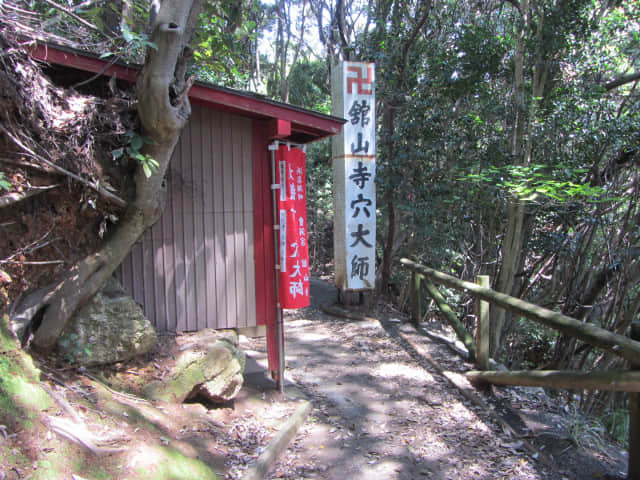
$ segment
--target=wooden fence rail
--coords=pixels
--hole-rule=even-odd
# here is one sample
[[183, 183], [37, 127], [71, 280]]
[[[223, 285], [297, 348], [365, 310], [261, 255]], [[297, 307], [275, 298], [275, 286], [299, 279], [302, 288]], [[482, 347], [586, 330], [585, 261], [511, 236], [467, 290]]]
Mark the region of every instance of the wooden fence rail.
[[494, 383], [503, 385], [526, 386], [532, 386], [556, 389], [577, 390], [587, 390], [592, 389], [596, 390], [611, 391], [640, 392], [640, 371], [598, 371], [594, 372], [576, 371], [554, 371], [532, 370], [522, 370], [520, 371], [469, 371], [464, 375], [474, 383]]
[[[489, 286], [488, 277], [478, 278], [479, 285], [459, 279], [403, 258], [400, 262], [412, 272], [413, 296], [420, 296], [420, 281], [423, 279], [428, 291], [469, 351], [470, 357], [476, 357], [476, 363], [482, 371], [466, 372], [467, 378], [474, 382], [479, 382], [564, 389], [593, 389], [631, 392], [629, 402], [629, 448], [627, 480], [640, 480], [640, 324], [632, 325], [631, 338], [611, 332], [595, 326], [493, 290]], [[495, 305], [612, 353], [616, 354], [630, 361], [632, 371], [610, 371], [588, 372], [564, 371], [487, 371], [489, 361], [488, 342], [489, 328], [488, 303]], [[475, 343], [453, 311], [446, 303], [431, 281], [469, 294], [477, 299], [478, 326]], [[420, 317], [420, 303], [414, 300], [414, 320]]]
[[491, 303], [495, 305], [559, 331], [569, 336], [575, 337], [585, 342], [618, 355], [628, 360], [636, 366], [640, 366], [640, 342], [567, 316], [476, 284], [471, 282], [465, 281], [416, 263], [408, 259], [402, 258], [401, 263], [410, 270], [423, 275], [427, 278], [436, 283], [465, 292], [472, 296]]

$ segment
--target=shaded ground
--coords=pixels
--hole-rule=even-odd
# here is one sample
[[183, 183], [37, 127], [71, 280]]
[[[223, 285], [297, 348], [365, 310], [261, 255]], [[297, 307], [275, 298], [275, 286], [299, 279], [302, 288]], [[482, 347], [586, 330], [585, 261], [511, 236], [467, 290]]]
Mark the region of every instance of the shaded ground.
[[[375, 313], [380, 320], [351, 321], [323, 314], [318, 306], [334, 302], [335, 291], [327, 284], [314, 280], [312, 306], [286, 315], [287, 391], [282, 397], [266, 374], [265, 340], [242, 338], [241, 345], [249, 354], [245, 384], [237, 399], [224, 405], [180, 404], [145, 401], [138, 396], [144, 383], [163, 378], [175, 356], [193, 342], [193, 335], [164, 336], [157, 349], [146, 358], [100, 370], [74, 369], [47, 359], [35, 362], [43, 374], [25, 366], [25, 383], [15, 382], [11, 356], [22, 357], [9, 342], [3, 346], [0, 367], [6, 373], [0, 376], [0, 479], [212, 479], [212, 471], [229, 480], [242, 479], [252, 461], [256, 459], [297, 407], [301, 394], [311, 400], [314, 410], [267, 478], [345, 480], [370, 479], [492, 480], [497, 479], [602, 479], [623, 477], [626, 463], [622, 450], [608, 444], [592, 429], [577, 430], [571, 416], [540, 390], [502, 389], [483, 395], [488, 408], [476, 407], [461, 394], [440, 371], [461, 372], [470, 367], [442, 344], [434, 342], [392, 312]], [[509, 418], [514, 434], [505, 433], [505, 427], [492, 418], [496, 411]], [[430, 331], [439, 325], [428, 324]]]
[[[333, 289], [315, 280], [311, 287], [314, 298], [311, 308], [288, 313], [285, 322], [287, 361], [287, 375], [313, 401], [314, 409], [309, 420], [268, 478], [379, 479], [560, 479], [623, 478], [626, 462], [620, 448], [610, 447], [597, 449], [578, 446], [580, 432], [572, 432], [566, 413], [554, 405], [541, 389], [500, 389], [485, 398], [490, 410], [504, 411], [517, 434], [510, 435], [482, 409], [472, 404], [427, 362], [423, 360], [414, 345], [438, 362], [443, 370], [462, 372], [471, 368], [447, 348], [418, 333], [412, 326], [388, 314], [381, 316], [382, 320], [351, 321], [326, 315], [317, 309], [319, 303], [332, 301]], [[249, 339], [243, 345], [253, 356], [264, 350], [262, 339]], [[512, 404], [525, 413], [516, 416]], [[582, 432], [586, 436], [594, 432]]]
[[74, 369], [47, 359], [35, 360], [40, 372], [34, 369], [29, 358], [8, 341], [0, 346], [0, 480], [29, 479], [82, 480], [99, 479], [200, 480], [231, 477], [245, 470], [248, 463], [256, 457], [298, 405], [297, 401], [284, 399], [272, 388], [265, 390], [255, 384], [247, 384], [235, 400], [223, 405], [203, 405], [197, 402], [182, 404], [163, 402], [149, 402], [138, 395], [143, 385], [154, 379], [162, 379], [168, 371], [168, 366], [182, 349], [193, 343], [193, 335], [164, 336], [155, 352], [147, 358], [102, 369]]

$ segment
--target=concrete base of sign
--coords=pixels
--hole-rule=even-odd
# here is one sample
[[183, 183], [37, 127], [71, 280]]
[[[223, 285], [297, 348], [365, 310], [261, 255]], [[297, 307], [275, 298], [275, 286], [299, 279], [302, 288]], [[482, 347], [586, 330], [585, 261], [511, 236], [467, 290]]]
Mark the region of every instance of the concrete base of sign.
[[372, 299], [373, 295], [373, 292], [369, 290], [363, 291], [343, 291], [339, 290], [338, 297], [338, 303], [345, 306], [352, 306], [350, 305], [359, 306], [363, 306], [367, 309], [371, 304]]

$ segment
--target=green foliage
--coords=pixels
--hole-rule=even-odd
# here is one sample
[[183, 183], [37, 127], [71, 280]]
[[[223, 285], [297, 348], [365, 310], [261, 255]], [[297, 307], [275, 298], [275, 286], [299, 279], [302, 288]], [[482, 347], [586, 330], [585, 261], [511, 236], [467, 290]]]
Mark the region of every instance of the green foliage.
[[75, 362], [78, 357], [92, 357], [93, 355], [91, 351], [88, 347], [84, 347], [80, 344], [78, 335], [75, 333], [71, 333], [68, 335], [63, 334], [58, 342], [64, 351], [64, 358], [66, 362], [71, 363]]
[[516, 370], [521, 369], [535, 369], [540, 368], [547, 364], [551, 359], [551, 355], [557, 336], [557, 332], [553, 330], [543, 328], [538, 324], [521, 316], [515, 324], [511, 333], [507, 336], [499, 356], [495, 357], [500, 361], [506, 364], [512, 369]]
[[292, 67], [291, 76], [291, 87], [289, 101], [292, 104], [312, 109], [324, 113], [329, 114], [331, 110], [330, 93], [326, 81], [329, 74], [326, 62], [316, 61], [308, 59], [303, 59]]
[[125, 161], [130, 159], [135, 161], [140, 164], [146, 177], [149, 178], [158, 168], [159, 164], [153, 157], [148, 154], [144, 154], [139, 151], [143, 148], [144, 144], [150, 144], [154, 142], [149, 138], [142, 136], [136, 132], [129, 131], [124, 134], [125, 146], [115, 149], [111, 152], [113, 160]]
[[307, 182], [307, 210], [309, 230], [309, 249], [311, 266], [316, 273], [329, 273], [324, 271], [324, 266], [332, 262], [333, 258], [333, 199], [332, 170], [330, 154], [330, 141], [327, 140], [310, 145], [307, 151], [307, 165], [306, 170]]
[[252, 49], [258, 34], [258, 25], [256, 20], [260, 15], [262, 8], [258, 0], [251, 0], [247, 2], [237, 2], [229, 0], [224, 0], [217, 2], [205, 2], [201, 11], [199, 27], [196, 32], [194, 40], [194, 63], [191, 68], [193, 73], [201, 80], [217, 84], [246, 86], [250, 73], [252, 61]]
[[629, 425], [629, 411], [625, 408], [619, 408], [611, 411], [607, 411], [602, 419], [602, 421], [608, 432], [617, 442], [624, 446], [628, 445]]
[[514, 165], [497, 166], [489, 165], [484, 171], [477, 173], [472, 173], [459, 177], [460, 182], [468, 182], [472, 186], [482, 189], [490, 185], [496, 186], [506, 194], [516, 196], [524, 201], [542, 203], [546, 201], [565, 202], [583, 200], [590, 202], [599, 202], [619, 200], [619, 198], [608, 197], [606, 189], [599, 186], [593, 186], [587, 183], [576, 183], [570, 179], [585, 178], [586, 168], [571, 169], [556, 165], [535, 164], [537, 165], [518, 166]]
[[11, 182], [6, 179], [5, 174], [4, 172], [0, 172], [0, 191], [2, 190], [6, 190], [6, 191], [10, 190], [12, 186]]
[[[141, 54], [150, 48], [156, 51], [159, 47], [149, 40], [149, 36], [145, 33], [138, 33], [132, 30], [127, 23], [123, 23], [121, 27], [121, 36], [125, 43], [125, 47], [123, 53], [126, 56], [135, 56], [135, 53]], [[103, 54], [103, 56], [110, 56], [107, 54]], [[129, 53], [129, 55], [125, 54]]]
[[147, 1], [134, 0], [126, 3], [126, 9], [121, 2], [69, 2], [65, 4], [59, 2], [60, 8], [53, 7], [51, 3], [39, 2], [33, 2], [30, 6], [43, 15], [43, 21], [41, 26], [45, 31], [74, 41], [85, 49], [99, 53], [102, 59], [111, 57], [130, 62], [142, 62], [147, 48], [158, 48], [150, 40], [145, 30], [148, 26], [150, 9]]
[[569, 425], [569, 435], [575, 445], [595, 450], [602, 450], [606, 433], [605, 427], [600, 419], [590, 416], [586, 416], [573, 405], [569, 405], [565, 417]]

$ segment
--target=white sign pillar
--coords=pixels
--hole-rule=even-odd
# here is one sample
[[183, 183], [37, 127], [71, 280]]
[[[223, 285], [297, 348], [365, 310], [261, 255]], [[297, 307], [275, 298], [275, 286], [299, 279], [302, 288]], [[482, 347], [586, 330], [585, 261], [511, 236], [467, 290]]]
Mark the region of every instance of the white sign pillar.
[[354, 291], [373, 290], [375, 282], [376, 210], [375, 180], [376, 162], [375, 85], [375, 67], [373, 63], [344, 61], [334, 66], [332, 81], [332, 113], [347, 120], [342, 133], [334, 137], [332, 146], [334, 195], [334, 245], [335, 285], [343, 291]]

